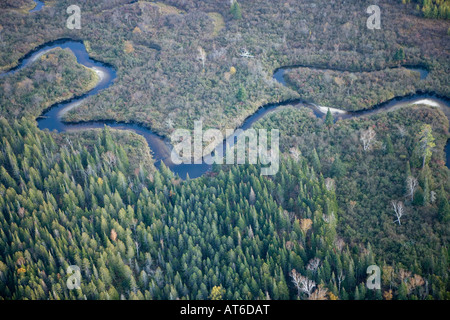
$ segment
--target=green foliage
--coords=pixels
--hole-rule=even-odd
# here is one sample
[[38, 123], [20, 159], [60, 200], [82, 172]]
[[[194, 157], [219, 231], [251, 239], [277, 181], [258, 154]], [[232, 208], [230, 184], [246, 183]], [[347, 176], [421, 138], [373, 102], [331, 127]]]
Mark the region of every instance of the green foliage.
[[401, 61], [405, 60], [406, 56], [405, 52], [403, 48], [399, 48], [395, 53], [393, 58], [394, 58], [395, 61]]
[[[131, 121], [142, 124], [160, 134], [169, 136], [174, 127], [193, 128], [193, 122], [203, 117], [205, 126], [225, 130], [230, 123], [238, 124], [265, 103], [277, 102], [301, 97], [298, 93], [268, 80], [273, 70], [281, 66], [298, 65], [356, 72], [384, 70], [396, 64], [391, 59], [398, 47], [403, 47], [407, 58], [405, 64], [427, 66], [431, 71], [426, 81], [416, 83], [417, 74], [395, 73], [391, 76], [373, 76], [378, 82], [364, 82], [362, 77], [355, 81], [359, 88], [366, 89], [374, 85], [375, 89], [358, 91], [346, 84], [339, 88], [339, 96], [329, 94], [327, 100], [338, 99], [344, 103], [335, 104], [350, 109], [367, 108], [373, 103], [388, 99], [399, 92], [409, 94], [416, 90], [432, 91], [446, 96], [449, 91], [448, 52], [445, 41], [441, 41], [446, 31], [434, 20], [422, 24], [419, 17], [409, 14], [400, 2], [390, 3], [394, 17], [383, 27], [384, 33], [367, 33], [362, 42], [360, 30], [365, 30], [365, 18], [342, 22], [342, 12], [359, 17], [368, 6], [362, 1], [336, 2], [331, 6], [328, 0], [318, 0], [313, 7], [307, 2], [287, 2], [280, 6], [276, 1], [260, 0], [255, 10], [244, 10], [243, 15], [248, 23], [242, 25], [241, 20], [226, 24], [221, 32], [215, 33], [215, 21], [207, 13], [217, 13], [224, 18], [231, 17], [229, 5], [223, 1], [171, 0], [163, 5], [159, 2], [121, 0], [114, 4], [104, 1], [91, 1], [83, 5], [83, 28], [77, 32], [76, 38], [84, 41], [91, 56], [115, 66], [118, 76], [112, 87], [100, 93], [65, 115], [67, 121], [104, 120]], [[0, 10], [4, 50], [0, 50], [0, 69], [6, 70], [16, 65], [17, 61], [36, 46], [58, 38], [74, 38], [74, 33], [53, 16], [52, 12], [64, 12], [71, 3], [67, 0], [52, 2], [52, 10], [43, 10], [37, 14], [21, 14], [13, 10]], [[238, 107], [237, 90], [241, 84], [247, 89], [248, 102]], [[307, 85], [326, 98], [326, 85], [322, 82]], [[207, 54], [205, 73], [198, 59], [199, 45]], [[256, 59], [243, 59], [238, 55], [245, 46]], [[135, 51], [126, 53], [124, 43], [131, 44]], [[231, 78], [227, 75], [232, 65], [238, 70]], [[6, 8], [14, 5], [13, 0], [2, 4]], [[410, 28], [403, 27], [406, 20], [411, 21]], [[247, 8], [242, 2], [238, 2], [242, 11]], [[37, 31], [30, 33], [30, 26]], [[393, 80], [383, 84], [388, 78]]]
[[[24, 119], [11, 125], [2, 118], [0, 133], [3, 138], [0, 147], [8, 152], [0, 157], [1, 175], [0, 191], [4, 196], [0, 201], [1, 247], [0, 264], [3, 280], [0, 286], [0, 295], [7, 299], [134, 299], [214, 298], [231, 299], [253, 299], [258, 298], [295, 299], [298, 292], [290, 283], [290, 272], [294, 269], [331, 290], [341, 299], [369, 297], [364, 289], [365, 269], [376, 260], [371, 246], [367, 246], [364, 254], [338, 246], [337, 221], [343, 219], [334, 190], [326, 187], [318, 154], [323, 151], [312, 151], [314, 169], [308, 165], [309, 160], [303, 157], [283, 160], [278, 175], [268, 178], [259, 175], [260, 167], [251, 165], [223, 167], [212, 176], [181, 182], [166, 169], [142, 174], [135, 170], [141, 166], [129, 158], [134, 152], [123, 151], [115, 132], [105, 129], [81, 135], [77, 139], [86, 139], [82, 148], [80, 143], [66, 144], [66, 139], [54, 139], [51, 134], [39, 131], [33, 122]], [[65, 284], [67, 278], [66, 267], [74, 264], [80, 266], [82, 275], [81, 290], [69, 291]], [[318, 258], [320, 262], [317, 272], [312, 273], [306, 267], [312, 258]], [[311, 219], [312, 225], [306, 234], [300, 227], [300, 219]], [[335, 289], [337, 275], [343, 273], [346, 277], [339, 290]], [[437, 292], [442, 292], [442, 284], [431, 281]], [[302, 123], [295, 118], [292, 123]], [[401, 265], [394, 271], [401, 272]]]
[[421, 128], [421, 130], [419, 134], [420, 141], [419, 142], [419, 147], [421, 151], [421, 154], [423, 159], [422, 168], [425, 168], [425, 166], [429, 161], [431, 159], [432, 153], [432, 149], [437, 145], [434, 143], [435, 139], [432, 134], [432, 129], [431, 125], [427, 124], [424, 124]]
[[[392, 112], [348, 120], [336, 122], [331, 135], [323, 124], [325, 120], [319, 120], [307, 109], [286, 108], [261, 120], [256, 127], [267, 128], [282, 128], [280, 146], [282, 151], [289, 155], [292, 148], [296, 148], [312, 164], [317, 155], [320, 159], [323, 177], [330, 181], [331, 188], [336, 190], [339, 220], [337, 226], [337, 234], [352, 243], [350, 250], [360, 251], [357, 244], [370, 242], [378, 266], [386, 265], [409, 270], [428, 280], [436, 279], [429, 262], [439, 260], [447, 267], [446, 255], [441, 259], [440, 245], [448, 251], [448, 242], [440, 236], [447, 233], [449, 218], [449, 208], [448, 201], [450, 190], [447, 178], [448, 170], [445, 166], [445, 156], [443, 151], [448, 135], [448, 123], [443, 113], [439, 109], [423, 106], [408, 106]], [[431, 126], [436, 145], [426, 167], [422, 170], [420, 158], [418, 166], [409, 166], [414, 151], [420, 140], [419, 133], [424, 124]], [[365, 152], [359, 138], [359, 131], [368, 127], [375, 127], [377, 143], [369, 153]], [[394, 223], [394, 214], [391, 203], [394, 198], [404, 201], [406, 213], [402, 219], [401, 227]], [[420, 186], [416, 189], [413, 203], [405, 201], [407, 176], [418, 177]], [[417, 290], [415, 294], [401, 294], [398, 280], [393, 280], [393, 299], [425, 298], [422, 290]], [[339, 293], [339, 298], [355, 298], [356, 288], [349, 291], [347, 287]], [[347, 268], [346, 279], [351, 283], [360, 283], [357, 276], [355, 281]], [[442, 292], [433, 296], [435, 300], [446, 291], [444, 283], [436, 284]], [[380, 293], [373, 294], [365, 293], [365, 298], [380, 299]], [[440, 268], [441, 276], [447, 280], [447, 272]], [[383, 292], [390, 289], [387, 282], [383, 287]], [[360, 286], [356, 297], [363, 296]], [[436, 200], [432, 201], [432, 192], [436, 192]], [[441, 244], [437, 246], [432, 239], [437, 241]], [[345, 170], [337, 170], [344, 166]]]
[[243, 102], [247, 100], [247, 93], [244, 87], [242, 86], [240, 86], [238, 91], [236, 97], [238, 100], [238, 101]]
[[[0, 147], [8, 152], [0, 158], [2, 176], [0, 191], [4, 196], [0, 202], [1, 247], [0, 261], [7, 265], [0, 288], [0, 296], [9, 299], [61, 299], [138, 298], [157, 299], [182, 298], [207, 299], [213, 287], [222, 286], [221, 295], [224, 299], [237, 298], [248, 299], [264, 297], [294, 298], [294, 291], [289, 289], [289, 272], [294, 268], [302, 270], [309, 260], [316, 256], [336, 255], [333, 250], [334, 227], [323, 222], [322, 216], [336, 206], [334, 194], [326, 189], [324, 183], [307, 165], [306, 160], [283, 162], [280, 172], [271, 180], [259, 175], [259, 166], [236, 166], [220, 172], [216, 177], [206, 177], [181, 183], [166, 169], [141, 175], [128, 166], [130, 152], [122, 152], [117, 139], [107, 127], [88, 143], [66, 145], [63, 138], [58, 144], [50, 134], [39, 131], [32, 122], [24, 119], [11, 125], [5, 119], [1, 119], [0, 133], [3, 138]], [[75, 264], [81, 267], [82, 273], [81, 291], [71, 291], [66, 288], [66, 266]], [[308, 217], [315, 222], [307, 235], [296, 228], [295, 221]], [[45, 272], [44, 281], [39, 274]]]
[[[39, 62], [14, 78], [2, 79], [2, 113], [9, 121], [0, 118], [0, 298], [9, 299], [207, 299], [213, 295], [225, 299], [294, 299], [299, 298], [290, 278], [292, 269], [320, 284], [340, 299], [381, 299], [381, 292], [371, 292], [364, 287], [367, 266], [375, 263], [381, 267], [393, 266], [394, 278], [382, 286], [384, 290], [393, 289], [393, 299], [442, 299], [448, 296], [448, 225], [450, 218], [448, 175], [442, 150], [448, 135], [448, 123], [441, 111], [422, 106], [334, 124], [316, 118], [310, 110], [283, 109], [255, 126], [283, 128], [281, 146], [283, 156], [277, 176], [261, 177], [259, 165], [213, 167], [214, 171], [200, 179], [180, 181], [163, 165], [155, 172], [145, 142], [130, 134], [119, 134], [109, 129], [73, 134], [57, 135], [37, 130], [34, 117], [56, 98], [86, 91], [88, 73], [79, 78], [73, 72], [78, 66], [68, 57], [50, 68], [63, 78], [57, 86], [33, 85], [34, 89], [13, 95], [20, 103], [5, 98], [6, 80], [13, 88], [27, 78], [34, 80], [42, 66]], [[311, 77], [302, 90], [310, 94], [316, 89], [323, 98], [330, 92], [348, 108], [366, 108], [401, 92], [408, 94], [422, 87], [448, 93], [448, 52], [439, 32], [433, 32], [437, 22], [429, 21], [419, 33], [414, 27], [417, 17], [407, 16], [399, 9], [400, 18], [387, 25], [382, 37], [372, 32], [361, 42], [357, 20], [342, 25], [342, 12], [364, 13], [366, 3], [318, 1], [316, 7], [304, 2], [279, 4], [273, 1], [261, 1], [258, 9], [244, 12], [249, 25], [227, 24], [227, 29], [215, 35], [208, 13], [215, 1], [170, 0], [180, 11], [147, 2], [125, 4], [127, 12], [104, 1], [88, 1], [83, 8], [87, 20], [79, 34], [95, 58], [113, 64], [119, 72], [115, 86], [93, 98], [68, 116], [72, 120], [113, 119], [137, 121], [166, 134], [172, 129], [166, 123], [167, 118], [186, 128], [203, 115], [210, 126], [222, 128], [232, 120], [237, 123], [264, 101], [279, 101], [299, 95], [267, 79], [269, 72], [282, 65], [304, 65], [355, 71], [350, 75], [328, 70], [332, 83], [326, 82], [325, 72], [304, 68]], [[0, 64], [5, 70], [38, 43], [72, 35], [50, 12], [66, 10], [69, 1], [63, 0], [36, 16], [1, 9], [4, 49], [0, 53]], [[421, 178], [413, 203], [405, 203], [407, 212], [400, 227], [393, 223], [391, 200], [405, 197], [405, 168], [410, 160], [409, 174]], [[403, 46], [395, 60], [430, 66], [430, 79], [420, 84], [416, 73], [391, 69], [397, 48]], [[422, 124], [430, 124], [437, 148], [425, 156], [427, 165], [420, 170], [421, 138], [416, 135]], [[357, 132], [370, 126], [375, 128], [379, 142], [370, 152], [362, 151]], [[80, 265], [82, 274], [81, 290], [67, 290], [67, 265]], [[377, 84], [363, 97], [349, 89], [347, 82], [364, 89], [372, 85], [360, 71], [367, 71], [371, 80], [377, 79], [387, 91]], [[201, 74], [196, 51], [201, 43], [208, 55], [208, 68]], [[240, 59], [234, 54], [243, 48], [239, 36], [258, 59]], [[420, 286], [411, 289], [412, 278], [417, 275], [427, 280], [429, 291]], [[315, 272], [306, 267], [313, 257], [321, 260]], [[33, 120], [11, 121], [29, 110]], [[224, 76], [232, 64], [239, 70], [232, 78]], [[412, 19], [412, 27], [397, 32], [407, 18]], [[232, 14], [238, 20], [242, 15], [237, 1]], [[75, 82], [76, 90], [66, 93], [67, 81]], [[302, 156], [290, 157], [291, 148], [298, 148]], [[38, 104], [30, 100], [36, 96], [46, 98]], [[20, 105], [20, 113], [13, 114], [13, 104]], [[310, 229], [301, 229], [305, 221], [311, 221]], [[134, 50], [123, 51], [125, 40]], [[0, 6], [10, 8], [14, 1], [7, 1]], [[37, 32], [29, 33], [30, 25], [36, 26]], [[434, 203], [430, 192], [438, 192]], [[406, 129], [402, 135], [397, 125]]]
[[336, 177], [339, 178], [343, 177], [346, 173], [346, 171], [345, 164], [341, 161], [339, 157], [336, 157], [331, 167], [330, 173], [332, 177]]
[[[447, 277], [446, 257], [428, 246], [423, 233], [416, 239], [413, 225], [428, 225], [420, 216], [425, 197], [410, 208], [402, 228], [408, 228], [407, 234], [417, 240], [417, 251], [399, 255], [392, 247], [388, 255], [379, 242], [359, 249], [364, 241], [354, 234], [362, 208], [370, 215], [372, 210], [383, 213], [375, 204], [383, 204], [385, 195], [392, 196], [378, 183], [372, 203], [359, 191], [351, 190], [352, 181], [367, 170], [384, 170], [383, 160], [366, 168], [348, 162], [352, 158], [364, 165], [359, 158], [367, 154], [344, 145], [333, 151], [337, 153], [331, 166], [321, 143], [308, 151], [309, 145], [298, 145], [305, 156], [283, 159], [278, 174], [269, 178], [260, 176], [260, 165], [218, 167], [213, 175], [183, 182], [177, 179], [163, 166], [160, 171], [142, 172], [141, 156], [133, 156], [133, 150], [123, 150], [122, 145], [133, 145], [132, 139], [123, 142], [110, 128], [78, 135], [79, 143], [68, 143], [67, 138], [39, 131], [33, 122], [25, 119], [11, 124], [0, 118], [0, 149], [6, 151], [0, 155], [0, 220], [1, 272], [0, 296], [7, 299], [167, 299], [182, 298], [201, 299], [216, 298], [231, 299], [252, 299], [269, 297], [273, 299], [296, 299], [297, 291], [290, 283], [290, 272], [295, 269], [343, 299], [380, 298], [380, 293], [365, 292], [364, 285], [366, 267], [374, 263], [382, 266], [394, 256], [407, 262], [411, 259], [420, 266], [412, 270], [435, 286], [432, 297], [439, 298], [445, 294], [445, 282], [429, 276]], [[333, 138], [315, 117], [307, 113], [287, 109], [271, 116], [266, 122], [283, 116], [286, 130], [307, 130], [327, 139]], [[428, 200], [427, 210], [433, 210], [439, 215], [441, 223], [447, 223], [449, 211], [446, 187], [442, 185], [435, 204]], [[369, 173], [370, 177], [380, 177], [382, 172], [395, 174], [407, 164], [393, 159], [395, 155], [402, 152], [400, 136], [390, 133], [395, 153], [387, 160], [392, 166], [391, 170]], [[65, 285], [67, 265], [79, 265], [82, 271], [81, 290], [69, 291]], [[394, 281], [395, 298], [414, 298], [415, 294], [405, 292], [401, 282]], [[424, 189], [436, 190], [436, 179], [431, 168], [424, 179]], [[335, 139], [343, 139], [342, 130], [348, 135], [349, 127], [338, 122], [333, 131]], [[337, 230], [347, 238], [351, 233], [354, 244], [344, 247], [338, 244], [341, 239]], [[324, 175], [336, 178], [337, 194], [325, 184]], [[313, 273], [305, 267], [314, 258], [321, 260], [317, 272]], [[300, 220], [310, 219], [312, 224], [307, 233], [302, 230]], [[396, 275], [405, 272], [401, 262], [394, 260]], [[346, 275], [345, 281], [336, 289], [336, 275]], [[354, 208], [348, 210], [347, 199], [359, 199]], [[404, 113], [392, 112], [393, 119], [407, 119]], [[397, 227], [392, 222], [391, 214], [386, 214], [389, 228]], [[439, 231], [445, 225], [434, 223], [432, 230]], [[369, 125], [366, 120], [356, 126], [364, 129]], [[442, 130], [433, 121], [435, 135]], [[365, 206], [359, 209], [358, 201], [365, 201]], [[283, 139], [282, 148], [288, 147]], [[380, 153], [379, 161], [386, 156]]]
[[240, 6], [237, 0], [234, 0], [231, 6], [231, 7], [230, 11], [234, 19], [238, 20], [242, 19], [242, 14]]
[[[403, 67], [397, 68], [389, 68], [384, 70], [367, 72], [351, 72], [328, 69], [303, 67], [293, 69], [288, 72], [286, 76], [286, 80], [289, 86], [301, 95], [301, 97], [307, 100], [323, 106], [328, 106], [340, 109], [352, 111], [367, 109], [371, 108], [375, 105], [385, 102], [397, 96], [405, 96], [410, 94], [414, 94], [418, 91], [439, 91], [446, 95], [449, 89], [434, 83], [432, 89], [427, 81], [421, 80], [418, 72]], [[332, 122], [327, 121], [327, 125]], [[405, 60], [402, 56], [401, 60]]]
[[328, 108], [325, 120], [325, 125], [329, 128], [331, 128], [333, 126], [334, 122], [334, 118], [329, 108]]
[[394, 152], [394, 148], [392, 142], [392, 141], [389, 134], [387, 136], [386, 134], [385, 142], [386, 152], [389, 154], [393, 154]]
[[423, 14], [425, 18], [438, 19], [450, 19], [450, 1], [446, 0], [420, 0], [420, 4], [419, 8]]

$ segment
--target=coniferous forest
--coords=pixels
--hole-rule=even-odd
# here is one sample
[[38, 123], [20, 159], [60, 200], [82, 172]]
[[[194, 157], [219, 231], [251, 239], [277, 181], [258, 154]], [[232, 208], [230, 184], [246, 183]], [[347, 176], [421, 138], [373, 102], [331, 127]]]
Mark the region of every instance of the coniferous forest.
[[[366, 31], [368, 1], [291, 1], [248, 0], [86, 1], [81, 3], [81, 30], [66, 27], [68, 1], [43, 1], [43, 7], [33, 13], [34, 0], [2, 1], [0, 8], [0, 77], [0, 300], [450, 300], [450, 215], [449, 124], [450, 14], [448, 1], [378, 1], [382, 14], [382, 29]], [[182, 176], [162, 158], [151, 138], [169, 146], [170, 136], [177, 128], [193, 130], [195, 121], [202, 120], [206, 128], [235, 129], [253, 120], [253, 113], [270, 110], [250, 124], [252, 129], [279, 130], [279, 170], [273, 175], [261, 175], [264, 164], [213, 164], [207, 172], [194, 177]], [[39, 52], [47, 44], [68, 39], [80, 43], [94, 62], [86, 62], [77, 50], [56, 48]], [[375, 266], [379, 271], [379, 287], [369, 287], [367, 270]], [[79, 288], [70, 288], [71, 266], [79, 267]], [[113, 126], [117, 123], [152, 133], [151, 137]], [[102, 64], [102, 73], [88, 63]], [[278, 78], [279, 68], [287, 70]]]

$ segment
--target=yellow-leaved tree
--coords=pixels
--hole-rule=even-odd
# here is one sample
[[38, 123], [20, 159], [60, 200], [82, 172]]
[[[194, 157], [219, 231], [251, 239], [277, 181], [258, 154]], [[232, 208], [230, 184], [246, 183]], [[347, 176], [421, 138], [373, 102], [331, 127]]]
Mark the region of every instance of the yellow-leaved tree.
[[214, 286], [211, 291], [210, 298], [212, 300], [222, 300], [222, 297], [225, 293], [226, 292], [225, 289], [220, 286]]

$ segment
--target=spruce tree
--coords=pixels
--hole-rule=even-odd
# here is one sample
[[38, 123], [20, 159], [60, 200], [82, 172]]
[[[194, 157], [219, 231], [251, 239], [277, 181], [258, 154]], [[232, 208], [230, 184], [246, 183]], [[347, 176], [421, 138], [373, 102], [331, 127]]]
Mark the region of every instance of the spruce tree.
[[242, 18], [241, 8], [240, 7], [239, 3], [235, 0], [232, 5], [230, 10], [232, 15], [234, 19], [239, 20]]
[[328, 128], [329, 129], [333, 126], [334, 122], [334, 118], [330, 110], [330, 109], [329, 107], [326, 115], [325, 124]]

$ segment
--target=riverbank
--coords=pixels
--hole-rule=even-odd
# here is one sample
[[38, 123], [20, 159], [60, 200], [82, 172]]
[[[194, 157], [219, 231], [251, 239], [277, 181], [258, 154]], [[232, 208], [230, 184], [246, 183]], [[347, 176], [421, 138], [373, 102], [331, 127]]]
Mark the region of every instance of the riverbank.
[[[95, 76], [93, 80], [90, 83], [85, 89], [83, 92], [88, 92], [95, 88], [98, 84], [105, 80], [106, 76], [107, 78], [106, 72], [102, 70], [97, 67], [89, 68], [84, 66], [84, 67], [92, 72]], [[77, 107], [83, 103], [83, 100], [79, 100], [69, 105], [65, 108], [59, 112], [58, 117], [60, 119], [62, 119], [66, 113], [73, 109], [73, 108]], [[75, 97], [76, 96], [73, 96], [68, 99], [71, 99]], [[47, 108], [51, 106], [53, 104], [49, 104]], [[56, 103], [63, 102], [61, 101], [57, 101]]]
[[[51, 130], [65, 131], [84, 130], [92, 128], [99, 128], [105, 125], [105, 124], [120, 130], [131, 130], [144, 136], [153, 152], [157, 168], [163, 162], [176, 174], [185, 179], [188, 174], [190, 178], [196, 178], [201, 176], [211, 170], [212, 166], [204, 163], [200, 164], [173, 164], [170, 157], [172, 148], [167, 139], [146, 128], [135, 123], [127, 123], [111, 121], [92, 121], [73, 123], [63, 123], [59, 117], [67, 112], [66, 108], [72, 109], [84, 102], [80, 100], [69, 106], [65, 105], [57, 106], [53, 108], [53, 113], [56, 117], [50, 116], [49, 120], [53, 119], [53, 123], [44, 124], [41, 119], [38, 126], [42, 129], [47, 128]], [[256, 112], [248, 116], [237, 129], [245, 130], [251, 127], [254, 123], [281, 106], [285, 106], [291, 104], [298, 104], [304, 102], [299, 99], [297, 100], [291, 100], [278, 103], [267, 104], [258, 108]], [[387, 111], [398, 106], [402, 106], [407, 105], [408, 101], [416, 101], [419, 97], [405, 97], [399, 100], [392, 99], [382, 107], [376, 108], [376, 112]], [[345, 119], [367, 115], [372, 110], [366, 110], [363, 112], [357, 112], [347, 113], [346, 111], [335, 108], [330, 108], [330, 111], [340, 118]], [[317, 117], [322, 117], [327, 111], [329, 107], [319, 106], [305, 102], [302, 105], [311, 109]], [[279, 81], [279, 76], [283, 74], [286, 69], [280, 69], [274, 74], [273, 79]], [[438, 105], [443, 101], [434, 101]], [[231, 142], [229, 136], [225, 141]], [[203, 157], [205, 158], [212, 156], [208, 154]], [[217, 152], [217, 146], [213, 149]], [[113, 70], [109, 67], [108, 71]], [[429, 98], [426, 94], [424, 97]]]
[[40, 116], [45, 110], [54, 105], [74, 98], [92, 90], [97, 87], [103, 75], [88, 67], [81, 64], [77, 63], [77, 59], [73, 52], [67, 49], [55, 48], [47, 49], [30, 58], [26, 64], [28, 67], [15, 70], [7, 75], [3, 74], [0, 78], [0, 108], [3, 115], [11, 114], [16, 117], [20, 117], [30, 115], [34, 117]]
[[321, 106], [334, 108], [349, 111], [357, 111], [370, 109], [374, 106], [390, 100], [396, 97], [414, 94], [418, 91], [424, 91], [428, 75], [428, 70], [424, 68], [412, 67], [400, 67], [388, 68], [380, 71], [364, 72], [352, 72], [321, 68], [299, 67], [301, 68], [290, 68], [282, 75], [285, 79], [285, 84], [295, 91], [306, 100], [312, 101]]
[[[55, 104], [47, 109], [38, 120], [38, 125], [40, 129], [56, 130], [60, 132], [101, 128], [106, 125], [119, 130], [130, 130], [144, 136], [153, 154], [157, 167], [163, 162], [176, 174], [183, 178], [187, 177], [196, 178], [211, 170], [211, 166], [204, 163], [200, 164], [186, 164], [174, 165], [170, 159], [171, 147], [167, 139], [136, 123], [124, 123], [107, 120], [72, 123], [66, 123], [62, 117], [69, 111], [83, 104], [87, 98], [94, 95], [111, 86], [115, 78], [115, 71], [112, 67], [91, 59], [83, 43], [68, 40], [42, 47], [36, 52], [30, 55], [31, 61], [53, 47], [58, 46], [72, 50], [79, 62], [87, 68], [94, 70], [97, 78], [97, 86], [82, 96]], [[338, 118], [345, 119], [370, 115], [371, 113], [386, 111], [412, 103], [416, 103], [421, 100], [429, 104], [439, 105], [444, 108], [449, 106], [444, 102], [436, 100], [427, 95], [394, 99], [385, 105], [379, 106], [373, 110], [368, 110], [361, 112], [348, 112], [335, 108], [329, 108]], [[327, 111], [329, 107], [312, 104], [299, 99], [264, 105], [255, 112], [247, 117], [241, 124], [238, 129], [246, 130], [251, 127], [254, 123], [281, 106], [304, 103], [301, 105], [312, 109], [316, 117], [322, 117]], [[283, 74], [286, 69], [280, 69], [272, 77], [279, 82], [279, 76]], [[19, 66], [19, 70], [28, 65], [29, 60]]]

